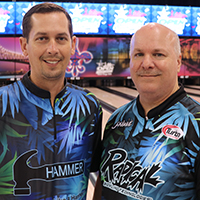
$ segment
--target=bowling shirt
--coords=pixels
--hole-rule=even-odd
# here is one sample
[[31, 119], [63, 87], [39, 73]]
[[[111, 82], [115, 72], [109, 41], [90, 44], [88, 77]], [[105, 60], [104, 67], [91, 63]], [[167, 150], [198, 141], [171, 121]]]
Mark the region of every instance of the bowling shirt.
[[98, 171], [100, 161], [100, 157], [102, 109], [98, 101], [94, 95], [88, 91], [65, 81], [65, 88], [56, 96], [53, 108], [51, 104], [51, 97], [49, 92], [39, 88], [31, 82], [26, 74], [23, 79], [12, 84], [0, 88], [0, 186], [0, 200], [7, 200], [81, 200], [86, 199], [87, 186], [90, 171]]
[[144, 111], [139, 101], [139, 96], [129, 103], [121, 107], [114, 112], [109, 119], [106, 125], [103, 141], [102, 161], [100, 166], [101, 178], [103, 188], [102, 196], [102, 200], [108, 200], [112, 199], [121, 200], [187, 200], [200, 199], [200, 159], [199, 155], [200, 143], [200, 104], [187, 95], [182, 85], [179, 90], [176, 92], [160, 105], [149, 111], [147, 116], [145, 117]]

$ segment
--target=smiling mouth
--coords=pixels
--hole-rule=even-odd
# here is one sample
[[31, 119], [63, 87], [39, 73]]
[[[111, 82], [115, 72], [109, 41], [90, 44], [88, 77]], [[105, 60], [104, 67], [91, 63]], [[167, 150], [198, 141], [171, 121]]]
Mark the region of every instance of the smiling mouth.
[[139, 75], [142, 77], [155, 77], [160, 75], [158, 74], [154, 74], [156, 75], [151, 74], [153, 75], [150, 74], [148, 75]]
[[60, 60], [54, 61], [43, 60], [47, 63], [52, 64], [57, 64], [59, 61]]

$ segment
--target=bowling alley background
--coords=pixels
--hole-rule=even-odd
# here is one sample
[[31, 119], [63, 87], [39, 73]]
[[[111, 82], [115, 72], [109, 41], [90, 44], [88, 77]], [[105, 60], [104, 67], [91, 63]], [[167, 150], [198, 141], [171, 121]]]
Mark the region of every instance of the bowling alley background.
[[[180, 78], [192, 78], [200, 76], [200, 7], [184, 6], [151, 5], [129, 4], [93, 3], [77, 3], [55, 2], [66, 9], [72, 17], [74, 34], [77, 36], [76, 51], [66, 69], [66, 77], [70, 79], [85, 79], [92, 78], [96, 79], [101, 78], [125, 78], [130, 77], [129, 66], [129, 45], [131, 37], [140, 27], [149, 22], [158, 22], [168, 27], [173, 30], [179, 35], [180, 39], [182, 55], [182, 66], [179, 75]], [[33, 6], [41, 2], [8, 2], [0, 2], [0, 81], [7, 79], [13, 80], [20, 79], [30, 68], [28, 59], [22, 55], [19, 43], [19, 38], [22, 34], [22, 19], [25, 13]]]

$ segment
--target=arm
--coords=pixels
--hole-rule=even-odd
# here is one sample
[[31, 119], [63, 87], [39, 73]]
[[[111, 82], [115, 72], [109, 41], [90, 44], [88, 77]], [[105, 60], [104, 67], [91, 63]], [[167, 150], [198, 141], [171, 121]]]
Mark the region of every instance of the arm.
[[94, 193], [93, 200], [101, 200], [101, 196], [102, 190], [101, 180], [99, 176], [97, 178], [96, 184], [94, 189]]

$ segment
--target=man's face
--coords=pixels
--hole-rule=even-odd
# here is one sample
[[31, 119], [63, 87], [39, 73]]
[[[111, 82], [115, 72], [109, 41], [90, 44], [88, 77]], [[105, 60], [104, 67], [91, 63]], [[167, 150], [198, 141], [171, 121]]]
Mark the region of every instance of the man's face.
[[63, 12], [53, 12], [51, 13], [47, 13], [43, 14], [37, 13], [33, 14], [31, 18], [32, 24], [32, 28], [29, 35], [29, 39], [28, 44], [26, 38], [20, 38], [20, 42], [22, 50], [25, 56], [28, 55], [31, 68], [31, 78], [36, 84], [40, 82], [40, 83], [44, 80], [59, 80], [64, 78], [66, 68], [70, 60], [70, 56], [74, 54], [75, 50], [75, 46], [76, 38], [74, 37], [71, 39], [68, 26], [68, 20]]
[[181, 63], [181, 55], [178, 55], [178, 52], [175, 51], [175, 39], [174, 35], [165, 29], [145, 28], [147, 29], [139, 30], [135, 35], [131, 45], [130, 60], [130, 70], [131, 76], [136, 87], [138, 91], [142, 96], [143, 94], [150, 95], [155, 95], [159, 98], [166, 98], [176, 91], [178, 87], [177, 74], [179, 72]]

